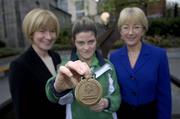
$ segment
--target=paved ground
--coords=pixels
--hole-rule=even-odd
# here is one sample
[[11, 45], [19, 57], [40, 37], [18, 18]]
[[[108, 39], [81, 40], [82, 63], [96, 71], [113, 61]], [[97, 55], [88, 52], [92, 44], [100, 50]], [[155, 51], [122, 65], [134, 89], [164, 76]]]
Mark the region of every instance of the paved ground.
[[[170, 71], [171, 75], [175, 76], [176, 78], [180, 80], [180, 48], [178, 49], [169, 49], [168, 51], [169, 63]], [[179, 114], [180, 116], [180, 87], [178, 87], [172, 84], [171, 87], [172, 85], [172, 103], [173, 107], [172, 108], [173, 114]]]
[[168, 55], [169, 59], [168, 58], [169, 61], [170, 73], [176, 77], [176, 78], [180, 79], [180, 48], [175, 49], [177, 50], [173, 49], [167, 50], [168, 51]]
[[[170, 73], [174, 76], [180, 80], [180, 48], [178, 49], [168, 49], [168, 55], [169, 61]], [[180, 116], [180, 88], [178, 87], [173, 84], [172, 85], [172, 101], [173, 105], [172, 110], [173, 108], [173, 114], [178, 114], [178, 117], [172, 119], [180, 119], [179, 114]], [[8, 80], [5, 80], [8, 78], [4, 78], [6, 79], [0, 80], [0, 105], [6, 101], [8, 99], [10, 99], [9, 89]], [[10, 57], [12, 58], [2, 59], [0, 61], [0, 66], [6, 64], [8, 64], [11, 60], [15, 58], [16, 57]], [[60, 51], [62, 58], [63, 59], [68, 59], [69, 57], [69, 52], [65, 51], [61, 52]], [[3, 74], [0, 74], [0, 77], [3, 77]]]
[[[4, 103], [5, 104], [7, 100], [11, 99], [10, 98], [9, 88], [8, 81], [5, 79], [1, 80], [0, 81], [0, 105]], [[1, 110], [1, 105], [0, 108]]]

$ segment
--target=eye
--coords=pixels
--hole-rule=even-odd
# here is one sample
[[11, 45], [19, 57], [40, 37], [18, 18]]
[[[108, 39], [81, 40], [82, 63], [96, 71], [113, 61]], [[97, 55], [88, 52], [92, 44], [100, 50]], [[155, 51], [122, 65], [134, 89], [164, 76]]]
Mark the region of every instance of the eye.
[[124, 30], [128, 30], [130, 28], [127, 26], [122, 26], [123, 31]]
[[80, 46], [83, 46], [85, 43], [81, 41], [80, 41], [76, 43]]
[[89, 42], [88, 40], [88, 45], [90, 45], [94, 44], [95, 40], [90, 40]]
[[134, 28], [135, 30], [139, 30], [143, 27], [141, 26], [135, 26]]

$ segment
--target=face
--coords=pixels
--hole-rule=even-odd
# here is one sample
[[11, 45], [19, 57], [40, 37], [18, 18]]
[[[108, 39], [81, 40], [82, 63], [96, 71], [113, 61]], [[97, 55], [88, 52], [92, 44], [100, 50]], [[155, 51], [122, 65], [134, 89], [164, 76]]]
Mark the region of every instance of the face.
[[90, 31], [86, 32], [81, 32], [77, 34], [76, 33], [75, 40], [75, 45], [77, 49], [78, 55], [79, 53], [80, 60], [84, 61], [88, 61], [92, 59], [93, 56], [96, 49], [96, 38], [94, 33]]
[[140, 24], [138, 24], [131, 22], [132, 23], [128, 23], [121, 26], [121, 32], [120, 30], [121, 38], [123, 39], [127, 46], [132, 47], [138, 45], [141, 41], [141, 39], [144, 34], [144, 29], [142, 25]]
[[56, 37], [56, 32], [52, 30], [46, 29], [41, 29], [37, 31], [33, 34], [33, 36], [32, 45], [41, 51], [46, 51], [51, 49], [55, 41]]

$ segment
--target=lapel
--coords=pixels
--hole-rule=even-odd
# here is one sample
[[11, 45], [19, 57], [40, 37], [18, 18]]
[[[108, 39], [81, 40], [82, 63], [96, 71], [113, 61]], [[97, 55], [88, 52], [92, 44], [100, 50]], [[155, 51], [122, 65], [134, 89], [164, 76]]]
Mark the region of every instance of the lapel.
[[[34, 75], [37, 77], [39, 77], [41, 79], [47, 79], [48, 76], [48, 78], [52, 77], [52, 75], [46, 66], [41, 59], [37, 54], [32, 47], [30, 47], [27, 52], [27, 61], [29, 65], [30, 69], [29, 67], [30, 70], [33, 74]], [[53, 56], [52, 57], [53, 63], [55, 67], [55, 69], [57, 64], [54, 63], [56, 62]]]
[[123, 66], [127, 72], [132, 73], [132, 71], [129, 61], [127, 48], [125, 45], [121, 50], [119, 54], [119, 58], [118, 58], [121, 64], [121, 66]]
[[121, 67], [122, 65], [126, 70], [128, 72], [131, 74], [136, 72], [147, 62], [148, 62], [151, 56], [151, 52], [147, 45], [142, 42], [142, 46], [139, 57], [138, 58], [134, 68], [132, 69], [130, 65], [130, 60], [129, 62], [127, 47], [125, 46], [122, 48], [119, 54], [120, 54], [118, 59], [119, 59], [121, 63]]
[[137, 61], [133, 70], [135, 71], [133, 72], [137, 72], [144, 64], [148, 62], [151, 56], [151, 51], [149, 46], [148, 48], [148, 45], [142, 42], [142, 46], [139, 57], [138, 57]]

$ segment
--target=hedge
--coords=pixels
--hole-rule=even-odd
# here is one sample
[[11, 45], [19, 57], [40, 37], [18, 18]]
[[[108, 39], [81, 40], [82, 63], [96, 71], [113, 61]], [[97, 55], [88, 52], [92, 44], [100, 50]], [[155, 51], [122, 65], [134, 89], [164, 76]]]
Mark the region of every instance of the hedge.
[[164, 36], [166, 37], [170, 35], [178, 37], [180, 37], [180, 17], [176, 17], [178, 18], [163, 18], [149, 19], [149, 29], [147, 33], [147, 35], [152, 36], [158, 35], [160, 36]]

